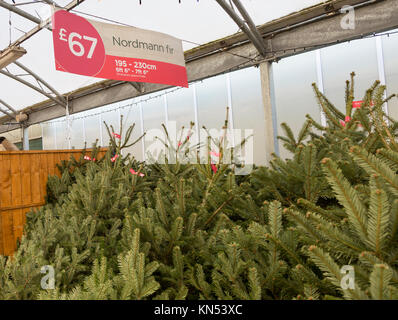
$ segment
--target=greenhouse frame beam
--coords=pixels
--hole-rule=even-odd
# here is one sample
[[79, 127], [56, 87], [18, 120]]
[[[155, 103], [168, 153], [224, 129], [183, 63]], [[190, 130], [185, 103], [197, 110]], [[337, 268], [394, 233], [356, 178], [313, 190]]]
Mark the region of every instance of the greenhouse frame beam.
[[11, 106], [5, 102], [1, 99], [0, 100], [0, 104], [4, 105], [7, 109], [8, 109], [15, 115], [17, 115], [18, 112]]
[[21, 47], [9, 47], [3, 51], [0, 51], [0, 69], [6, 68], [9, 65], [17, 60], [23, 56], [27, 53], [25, 49]]
[[19, 62], [16, 61], [13, 63], [26, 72], [38, 81], [45, 86], [58, 97], [60, 101], [61, 101], [66, 105], [67, 102], [65, 97], [63, 96], [55, 89], [48, 83], [44, 80], [38, 75], [34, 72]]
[[[50, 23], [51, 23], [51, 18], [48, 18], [26, 33], [18, 39], [12, 43], [9, 47], [16, 46], [20, 46], [23, 42], [27, 40], [44, 28]], [[73, 0], [62, 9], [69, 11], [73, 9], [77, 6], [84, 2], [86, 0]]]
[[[341, 28], [341, 20], [345, 15], [340, 13], [325, 15], [325, 8], [324, 4], [302, 10], [303, 17], [309, 18], [322, 13], [324, 17], [317, 19], [312, 19], [307, 23], [295, 24], [303, 19], [296, 13], [262, 25], [257, 28], [264, 37], [263, 31], [268, 30], [265, 39], [268, 55], [263, 61], [275, 61], [287, 57], [329, 46], [338, 43], [360, 39], [368, 35], [398, 28], [398, 0], [381, 0], [355, 8], [356, 20], [356, 28], [353, 30]], [[258, 66], [261, 61], [254, 59], [258, 54], [257, 50], [243, 34], [243, 38], [247, 40], [242, 42], [242, 32], [190, 50], [185, 52], [188, 79], [190, 83], [228, 72], [252, 66]], [[171, 87], [166, 85], [143, 83], [143, 94], [131, 89], [131, 84], [122, 81], [106, 80], [67, 93], [71, 115], [73, 114], [105, 105], [159, 91]], [[47, 100], [28, 107], [21, 111], [29, 115], [29, 124], [35, 124], [65, 116], [65, 112], [60, 108], [54, 108], [55, 104], [52, 100]], [[330, 6], [337, 4], [342, 5], [363, 3], [366, 1], [352, 0], [337, 0], [326, 3]], [[0, 133], [12, 130], [18, 127], [0, 125]], [[221, 43], [228, 44], [224, 49], [220, 50]], [[0, 119], [0, 124], [6, 121], [4, 117]], [[281, 31], [277, 30], [275, 26], [281, 26]], [[285, 27], [293, 24], [296, 27]]]
[[[244, 18], [248, 18], [245, 23], [239, 16], [230, 5], [223, 0], [216, 0], [217, 2], [223, 9], [239, 27], [247, 36], [256, 48], [261, 56], [264, 57], [266, 56], [266, 51], [262, 37], [257, 37], [258, 31], [255, 33], [245, 24], [252, 20], [247, 12], [239, 2], [240, 6], [238, 8]], [[243, 9], [243, 11], [240, 10]]]
[[[315, 20], [321, 20], [325, 18], [340, 14], [340, 10], [345, 6], [354, 6], [363, 5], [370, 2], [373, 3], [383, 1], [385, 0], [332, 0], [332, 1], [320, 3], [302, 10], [274, 20], [259, 26], [257, 28], [262, 37], [273, 36], [281, 32], [291, 30], [301, 25], [315, 22]], [[214, 41], [200, 47], [191, 49], [192, 54], [190, 55], [189, 59], [194, 60], [204, 56], [218, 52], [237, 44], [243, 44], [249, 41], [245, 33], [240, 32], [230, 36]]]
[[143, 87], [142, 83], [136, 82], [125, 82], [128, 83], [136, 89], [139, 93], [143, 93], [144, 91], [143, 92]]
[[2, 109], [0, 109], [0, 112], [6, 115], [12, 119], [15, 119], [15, 117], [7, 111], [6, 111]]
[[50, 0], [41, 0], [43, 1], [50, 5], [53, 5], [59, 7], [59, 5], [57, 5], [54, 1]]
[[2, 7], [19, 15], [37, 24], [41, 24], [42, 22], [42, 20], [22, 10], [17, 7], [10, 4], [2, 0], [0, 0], [0, 7]]
[[258, 30], [257, 27], [247, 11], [243, 5], [240, 0], [232, 0], [232, 1], [241, 14], [243, 18], [252, 32], [255, 37], [262, 45], [265, 51], [264, 44], [263, 40], [264, 41], [262, 36]]
[[55, 98], [46, 92], [30, 83], [27, 81], [21, 78], [6, 71], [2, 70], [0, 70], [0, 74], [2, 74], [27, 86], [32, 89], [45, 96], [54, 102], [58, 105], [60, 105], [65, 108], [66, 108], [66, 103]]

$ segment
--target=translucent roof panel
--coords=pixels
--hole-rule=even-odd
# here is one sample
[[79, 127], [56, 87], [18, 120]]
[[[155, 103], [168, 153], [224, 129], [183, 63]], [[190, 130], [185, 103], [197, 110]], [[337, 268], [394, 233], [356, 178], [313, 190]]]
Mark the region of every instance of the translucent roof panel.
[[[139, 0], [87, 0], [71, 11], [88, 18], [98, 20], [93, 17], [82, 15], [85, 13], [141, 28], [167, 33], [183, 40], [184, 50], [230, 35], [239, 31], [237, 26], [214, 0], [182, 0], [180, 5], [177, 0], [141, 0], [142, 5], [139, 4]], [[19, 60], [23, 64], [35, 72], [60, 92], [64, 93], [99, 81], [102, 79], [74, 75], [56, 71], [53, 53], [52, 35], [49, 30], [43, 29], [21, 45], [29, 52]], [[317, 0], [241, 0], [257, 25], [262, 24], [324, 1]], [[48, 98], [19, 83], [0, 74], [0, 98], [19, 110]], [[4, 8], [0, 8], [0, 50], [5, 49], [9, 44], [37, 25], [32, 22], [11, 12], [11, 29], [9, 26], [10, 12]], [[51, 15], [51, 6], [38, 1], [15, 0], [19, 8], [43, 20]], [[15, 66], [11, 66], [7, 69], [16, 75], [25, 73]], [[70, 1], [66, 0], [55, 0], [57, 4], [63, 6], [67, 5]], [[30, 76], [23, 77], [28, 81], [35, 83]], [[5, 1], [12, 4], [11, 0]]]

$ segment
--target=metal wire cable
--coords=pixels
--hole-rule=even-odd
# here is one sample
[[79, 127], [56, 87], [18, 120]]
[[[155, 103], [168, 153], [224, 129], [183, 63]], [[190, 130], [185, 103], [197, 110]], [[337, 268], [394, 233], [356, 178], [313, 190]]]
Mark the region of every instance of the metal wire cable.
[[[100, 16], [83, 12], [72, 8], [71, 12], [74, 12], [79, 14], [84, 15], [101, 20], [121, 25], [134, 28], [138, 28], [137, 27], [132, 25], [121, 22], [116, 20], [110, 19]], [[193, 44], [197, 46], [202, 46], [203, 44], [189, 40], [181, 39], [180, 40], [186, 43]], [[243, 58], [250, 60], [251, 58], [249, 57], [230, 52], [226, 51], [225, 50], [226, 53]], [[38, 3], [38, 2], [46, 4], [49, 4], [41, 0], [36, 0], [36, 1], [32, 3]]]
[[[84, 116], [77, 117], [73, 117], [73, 121], [76, 120], [88, 118], [119, 110], [121, 110], [135, 106], [137, 106], [142, 103], [159, 98], [177, 91], [184, 89], [185, 88], [179, 87], [172, 89], [165, 89], [162, 93], [137, 101], [121, 106], [116, 107], [111, 109], [102, 111], [92, 114]], [[238, 69], [243, 65], [250, 62], [242, 62], [222, 72], [213, 76], [215, 76], [227, 73], [234, 71]], [[62, 119], [60, 120], [41, 122], [43, 124], [47, 124], [65, 122], [67, 119]], [[260, 56], [258, 54], [252, 58], [251, 57], [251, 62], [256, 60]], [[202, 82], [204, 80], [199, 80], [189, 83], [192, 84]]]

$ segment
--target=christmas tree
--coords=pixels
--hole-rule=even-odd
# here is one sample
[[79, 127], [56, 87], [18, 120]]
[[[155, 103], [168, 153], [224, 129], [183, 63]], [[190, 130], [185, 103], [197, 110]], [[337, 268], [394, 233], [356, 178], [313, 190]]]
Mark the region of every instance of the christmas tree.
[[[269, 167], [259, 167], [246, 177], [235, 176], [232, 166], [221, 161], [217, 163], [189, 163], [185, 160], [198, 150], [187, 138], [175, 147], [167, 138], [164, 142], [176, 163], [150, 164], [137, 161], [129, 155], [123, 156], [120, 151], [131, 144], [129, 140], [133, 127], [120, 139], [111, 133], [115, 131], [110, 127], [110, 146], [105, 158], [97, 160], [73, 159], [60, 165], [62, 176], [49, 179], [47, 202], [38, 212], [29, 214], [23, 237], [13, 257], [0, 257], [0, 299], [249, 299], [398, 299], [398, 146], [396, 142], [398, 123], [383, 112], [385, 87], [376, 82], [366, 93], [360, 108], [353, 108], [354, 94], [354, 74], [346, 84], [345, 112], [340, 111], [313, 85], [317, 100], [328, 120], [325, 127], [309, 117], [296, 138], [287, 124], [282, 125], [286, 135], [279, 138], [292, 154], [292, 159], [281, 159], [275, 155]], [[51, 266], [54, 271], [54, 288], [42, 289], [42, 266]], [[214, 141], [221, 154], [228, 152], [223, 139]], [[97, 155], [95, 148], [90, 159]]]

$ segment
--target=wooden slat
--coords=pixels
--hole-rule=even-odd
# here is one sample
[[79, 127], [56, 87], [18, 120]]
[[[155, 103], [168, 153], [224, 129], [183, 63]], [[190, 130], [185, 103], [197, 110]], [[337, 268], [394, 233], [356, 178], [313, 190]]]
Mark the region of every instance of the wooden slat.
[[[30, 174], [23, 171], [22, 159], [22, 155], [13, 154], [10, 155], [11, 163], [11, 188], [12, 192], [11, 197], [11, 206], [16, 207], [21, 206], [23, 202], [23, 197], [30, 197]], [[13, 229], [14, 243], [20, 235], [19, 231], [23, 223], [23, 219], [20, 210], [12, 210], [13, 222]], [[29, 185], [29, 190], [26, 192], [25, 187], [27, 182]], [[31, 199], [27, 199], [27, 203], [29, 203]]]
[[61, 164], [61, 160], [60, 153], [56, 153], [55, 155], [54, 153], [54, 163], [55, 173], [59, 178], [60, 176], [61, 175], [59, 170], [57, 166]]
[[36, 203], [32, 203], [24, 205], [20, 205], [7, 207], [2, 207], [0, 208], [0, 212], [3, 211], [7, 211], [21, 209], [28, 209], [34, 207], [39, 207], [44, 205], [45, 203], [45, 201], [43, 201]]
[[31, 192], [32, 196], [31, 201], [34, 203], [40, 202], [41, 198], [41, 192], [40, 171], [40, 162], [39, 164], [40, 159], [40, 155], [36, 154], [32, 154], [31, 157], [31, 163], [30, 167], [31, 177]]
[[48, 170], [47, 159], [45, 154], [38, 154], [39, 158], [40, 170], [40, 191], [41, 199], [44, 199], [46, 194], [46, 187], [48, 174]]
[[[3, 232], [2, 228], [1, 227], [3, 225], [2, 222], [2, 215], [0, 214], [0, 253], [3, 252], [4, 252]], [[2, 177], [0, 174], [0, 209], [2, 205]], [[0, 154], [0, 173], [4, 172], [3, 171], [3, 155]]]
[[[20, 154], [18, 155], [26, 154], [30, 154], [28, 155], [35, 154], [46, 154], [44, 155], [53, 154], [63, 153], [72, 154], [76, 154], [80, 155], [83, 151], [82, 149], [70, 149], [72, 150], [64, 149], [61, 149], [57, 150], [40, 150], [20, 151], [1, 151], [2, 156], [3, 155]], [[107, 148], [100, 148], [100, 152], [106, 152]], [[88, 149], [86, 151], [87, 153], [92, 152], [90, 151], [92, 150]]]
[[2, 212], [2, 226], [1, 226], [3, 233], [3, 254], [6, 255], [11, 255], [15, 248], [15, 243], [13, 221], [13, 214], [12, 210], [7, 212]]
[[[2, 171], [0, 175], [0, 182], [1, 202], [1, 206], [12, 206], [11, 197], [12, 193], [11, 184], [11, 162], [9, 156], [5, 155], [2, 160]], [[8, 255], [13, 249], [14, 238], [13, 233], [13, 223], [12, 214], [8, 213], [2, 214], [1, 224], [3, 243], [3, 253]]]
[[49, 153], [47, 156], [47, 163], [48, 171], [48, 175], [53, 175], [55, 174], [54, 159], [54, 155], [53, 153]]
[[[55, 175], [60, 176], [60, 171], [55, 167], [63, 160], [69, 160], [71, 155], [77, 160], [83, 150], [47, 150], [45, 151], [12, 151], [0, 152], [0, 255], [12, 255], [16, 248], [16, 240], [21, 238], [26, 220], [26, 213], [34, 208], [38, 208], [45, 204], [46, 186], [49, 175]], [[100, 158], [105, 155], [107, 148], [102, 148], [96, 158]], [[89, 155], [92, 150], [86, 150]]]

